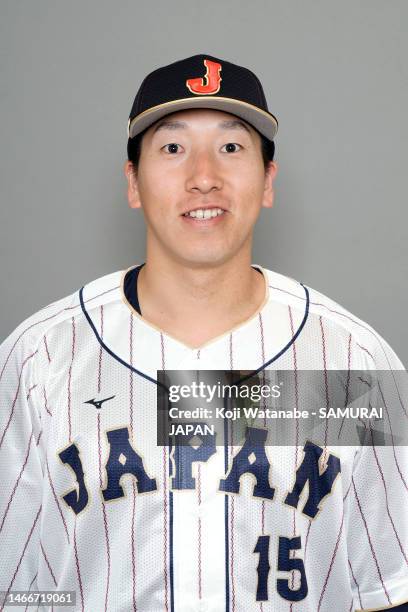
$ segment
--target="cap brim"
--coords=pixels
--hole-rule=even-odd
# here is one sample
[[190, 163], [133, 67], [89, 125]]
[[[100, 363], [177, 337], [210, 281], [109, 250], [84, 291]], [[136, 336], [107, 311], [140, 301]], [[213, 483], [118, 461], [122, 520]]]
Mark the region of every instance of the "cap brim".
[[128, 137], [132, 138], [146, 129], [151, 125], [161, 118], [176, 111], [197, 108], [207, 108], [223, 111], [237, 116], [241, 118], [258, 130], [261, 134], [270, 140], [274, 140], [278, 127], [278, 121], [272, 114], [248, 103], [230, 98], [225, 98], [217, 96], [201, 96], [196, 98], [188, 98], [170, 101], [148, 109], [128, 122]]

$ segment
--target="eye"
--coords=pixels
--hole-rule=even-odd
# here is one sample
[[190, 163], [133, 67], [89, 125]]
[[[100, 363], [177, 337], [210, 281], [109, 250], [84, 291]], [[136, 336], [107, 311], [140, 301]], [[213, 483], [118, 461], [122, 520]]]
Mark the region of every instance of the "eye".
[[231, 142], [224, 145], [221, 150], [226, 148], [226, 152], [230, 153], [234, 153], [238, 151], [241, 147], [241, 145], [234, 143]]
[[179, 152], [180, 146], [179, 144], [175, 143], [170, 143], [162, 147], [167, 153], [174, 154], [178, 152]]

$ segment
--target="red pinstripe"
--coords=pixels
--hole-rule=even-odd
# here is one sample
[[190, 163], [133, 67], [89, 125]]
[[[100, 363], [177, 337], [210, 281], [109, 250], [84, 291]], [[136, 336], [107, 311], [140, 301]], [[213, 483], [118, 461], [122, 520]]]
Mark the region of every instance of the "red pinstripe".
[[38, 385], [36, 384], [34, 384], [28, 391], [26, 398], [28, 402], [29, 396], [30, 398], [31, 393]]
[[68, 415], [69, 441], [71, 442], [72, 438], [71, 419], [71, 387], [72, 369], [74, 360], [75, 352], [75, 339], [76, 341], [75, 332], [75, 318], [73, 317], [71, 318], [72, 324], [72, 334], [71, 357], [71, 361], [68, 374]]
[[53, 571], [51, 567], [50, 563], [47, 557], [42, 543], [40, 539], [40, 545], [42, 553], [48, 568], [53, 580], [55, 586], [57, 587], [57, 583], [58, 584]]
[[323, 586], [321, 594], [319, 599], [318, 610], [317, 612], [320, 612], [321, 606], [328, 582], [332, 569], [333, 565], [338, 549], [342, 533], [344, 521], [344, 511], [342, 514], [342, 518], [340, 527], [335, 546], [331, 559], [329, 566], [328, 572]]
[[[228, 497], [228, 504], [230, 504], [231, 511], [230, 514], [230, 571], [231, 575], [232, 597], [232, 612], [234, 612], [236, 603], [235, 590], [234, 563], [234, 503], [235, 501], [233, 495]], [[232, 333], [230, 333], [229, 338], [229, 349], [230, 365], [230, 369], [233, 370], [233, 348]], [[231, 442], [230, 446], [227, 439], [227, 446], [228, 452], [230, 451], [232, 461], [233, 455], [233, 438], [232, 420], [231, 423]]]
[[10, 591], [14, 582], [15, 578], [17, 574], [23, 558], [35, 527], [41, 512], [41, 506], [40, 506], [29, 533], [26, 541], [21, 555], [16, 568], [9, 586], [6, 592], [6, 594]]
[[373, 546], [369, 532], [368, 527], [360, 502], [355, 485], [354, 479], [352, 476], [352, 481], [354, 492], [359, 510], [363, 521], [371, 551], [382, 586], [389, 605], [392, 605], [392, 602], [390, 598], [384, 583], [380, 568], [378, 562]]
[[375, 447], [372, 428], [370, 423], [370, 431], [372, 443], [372, 447], [377, 466], [380, 474], [384, 489], [386, 501], [386, 507], [387, 513], [391, 523], [394, 533], [399, 545], [402, 554], [405, 560], [406, 565], [408, 566], [408, 561], [407, 556], [404, 550], [396, 529], [394, 523], [393, 519], [392, 519], [389, 507], [388, 496], [387, 488], [383, 472], [376, 452]]
[[[76, 304], [76, 305], [68, 307], [62, 309], [50, 316], [35, 322], [30, 325], [22, 331], [16, 340], [11, 348], [4, 364], [0, 373], [0, 381], [1, 381], [4, 371], [7, 365], [11, 355], [15, 347], [21, 338], [30, 330], [40, 324], [53, 319], [61, 314], [61, 313], [72, 310], [76, 308], [80, 308], [80, 303]], [[119, 285], [115, 287], [99, 294], [87, 300], [84, 300], [84, 303], [88, 303], [106, 294], [119, 288]], [[52, 304], [48, 306], [52, 306]]]
[[[320, 306], [331, 312], [339, 315], [351, 321], [356, 325], [368, 331], [379, 343], [389, 365], [390, 367], [390, 363], [387, 355], [382, 343], [378, 339], [374, 332], [365, 325], [346, 314], [330, 308], [323, 303], [310, 301], [310, 304]], [[399, 465], [395, 452], [393, 437], [392, 434], [393, 449], [394, 459], [401, 479], [406, 489], [408, 490], [407, 484], [404, 478]], [[292, 293], [277, 287], [269, 285], [270, 288], [286, 293], [304, 302], [305, 298]], [[389, 368], [393, 376], [401, 406], [406, 416], [408, 417], [401, 398], [398, 387], [396, 383], [392, 368]], [[358, 345], [370, 355], [375, 365], [375, 360], [371, 353], [364, 347], [359, 344]], [[388, 416], [388, 411], [386, 411], [386, 412]]]
[[231, 565], [230, 563], [231, 571], [232, 597], [232, 610], [235, 611], [236, 607], [236, 592], [235, 588], [234, 565], [234, 525], [235, 511], [234, 513], [235, 507], [235, 500], [232, 496], [231, 501], [231, 514], [230, 512], [231, 520], [231, 530], [230, 545]]
[[362, 610], [363, 606], [359, 585], [356, 580], [350, 560], [348, 558], [348, 562], [350, 569], [352, 577], [357, 588], [359, 600], [360, 607]]
[[[132, 501], [132, 520], [130, 528], [131, 528], [131, 545], [132, 567], [132, 600], [133, 612], [137, 612], [136, 595], [136, 569], [135, 546], [135, 532], [134, 528], [135, 522], [136, 498], [136, 485], [134, 479], [132, 479], [132, 492], [133, 496]], [[133, 424], [133, 373], [130, 369], [129, 374], [129, 397], [130, 427], [132, 438], [134, 429]], [[133, 365], [133, 315], [130, 311], [129, 316], [129, 361], [130, 365]]]
[[[293, 359], [294, 368], [295, 390], [295, 409], [298, 410], [299, 408], [298, 377], [297, 371], [298, 367], [297, 364], [296, 341], [292, 343]], [[296, 417], [296, 428], [295, 451], [294, 470], [296, 473], [298, 461], [299, 431], [299, 424], [298, 417]], [[293, 319], [292, 310], [290, 306], [288, 306], [290, 325], [292, 337], [294, 336], [294, 326]], [[293, 535], [295, 538], [296, 532], [296, 510], [297, 509], [293, 508]], [[291, 571], [291, 585], [292, 591], [294, 588], [294, 579], [295, 571]], [[293, 612], [294, 604], [290, 602], [290, 612]]]
[[[102, 361], [102, 357], [103, 349], [101, 344], [99, 350], [98, 371], [98, 393], [100, 393], [101, 387], [101, 381]], [[100, 309], [101, 330], [100, 333], [101, 339], [103, 339], [104, 328], [103, 326], [104, 322], [103, 315], [103, 304], [102, 306], [101, 304]]]
[[162, 369], [164, 372], [166, 368], [165, 361], [165, 356], [164, 337], [163, 335], [160, 331], [160, 339], [161, 353]]
[[[163, 364], [164, 362], [164, 347], [163, 338], [161, 338], [162, 342], [163, 358]], [[345, 497], [347, 497], [349, 491], [351, 486], [351, 483], [349, 489], [347, 492]], [[167, 538], [165, 538], [165, 550], [166, 548], [166, 546]], [[311, 524], [309, 524], [308, 535], [310, 530]], [[166, 508], [166, 498], [164, 503], [165, 505], [165, 510]], [[167, 558], [167, 551], [166, 551], [165, 558]], [[166, 450], [164, 448], [164, 456], [165, 454]], [[296, 456], [295, 465], [296, 465], [297, 456]], [[335, 548], [335, 551], [334, 556], [337, 551]], [[355, 490], [356, 497], [357, 499], [357, 494]], [[99, 419], [98, 421], [98, 428], [99, 426]], [[297, 455], [297, 447], [296, 449], [296, 455]], [[74, 318], [71, 319], [74, 321]], [[335, 544], [338, 545], [338, 542]], [[74, 342], [73, 340], [73, 344], [74, 346]], [[31, 442], [31, 438], [30, 436], [30, 440]], [[401, 473], [401, 476], [403, 479], [402, 475]], [[166, 479], [165, 477], [165, 481], [166, 483]], [[342, 524], [343, 526], [343, 522], [342, 520]], [[232, 550], [233, 552], [233, 548], [232, 546]], [[289, 309], [290, 311], [290, 306]], [[351, 334], [350, 337], [351, 339]], [[73, 355], [72, 358], [73, 360]], [[131, 379], [132, 381], [132, 376]], [[99, 386], [98, 389], [100, 388]], [[49, 412], [48, 409], [47, 411]], [[165, 464], [166, 466], [166, 461]], [[354, 486], [354, 481], [353, 484]], [[322, 594], [323, 596], [323, 591]], [[320, 602], [319, 605], [320, 607]], [[110, 289], [109, 291], [111, 291]], [[296, 297], [298, 297], [297, 295]], [[93, 297], [92, 299], [94, 299]], [[322, 306], [324, 306], [323, 304]], [[101, 308], [103, 308], [102, 306]], [[64, 310], [66, 310], [65, 308]], [[341, 314], [340, 312], [339, 314]], [[51, 414], [50, 412], [49, 414]], [[32, 433], [31, 435], [33, 435]], [[321, 317], [320, 318], [321, 320]], [[45, 339], [45, 336], [44, 337]], [[232, 338], [231, 339], [232, 341]], [[3, 369], [4, 371], [4, 368]], [[45, 393], [45, 390], [44, 391]], [[99, 418], [99, 415], [98, 416]], [[41, 433], [40, 434], [41, 436]], [[405, 481], [404, 482], [405, 484]], [[264, 505], [264, 502], [263, 503]], [[364, 521], [364, 518], [363, 519]], [[166, 522], [165, 523], [166, 525]], [[367, 534], [368, 536], [368, 533]], [[233, 541], [232, 542], [233, 544]], [[327, 578], [328, 580], [328, 577]], [[291, 606], [292, 608], [292, 605]]]
[[[261, 312], [259, 312], [258, 317], [259, 326], [260, 330], [260, 337], [261, 355], [262, 363], [265, 363], [266, 359], [265, 358], [264, 332], [263, 327], [263, 322]], [[262, 500], [261, 507], [261, 531], [264, 536], [265, 528], [265, 500]], [[265, 370], [262, 370], [262, 384], [265, 385]], [[263, 398], [264, 410], [266, 407], [266, 398]], [[266, 417], [264, 417], [264, 426], [266, 429]]]
[[[201, 556], [202, 536], [202, 523], [200, 515], [198, 521], [198, 594], [200, 601], [202, 598], [202, 560]], [[197, 491], [198, 495], [198, 502], [199, 508], [201, 505], [201, 466], [202, 465], [198, 464], [198, 487]]]
[[132, 601], [133, 611], [135, 612], [137, 611], [136, 598], [136, 579], [135, 546], [135, 537], [134, 528], [135, 520], [136, 498], [136, 485], [133, 479], [132, 484], [133, 499], [132, 502], [132, 513], [131, 536], [131, 542], [132, 564]]
[[305, 547], [304, 558], [306, 562], [307, 548], [309, 535], [312, 524], [312, 523], [311, 519], [307, 519], [309, 520], [309, 523], [305, 540]]
[[[352, 337], [350, 333], [349, 335], [348, 348], [348, 355], [347, 362], [348, 372], [346, 385], [346, 389], [345, 406], [347, 406], [348, 402], [349, 392], [350, 378], [351, 356], [351, 343]], [[345, 415], [342, 419], [338, 437], [339, 440], [341, 433], [345, 420]]]
[[[319, 319], [321, 332], [322, 348], [322, 352], [324, 372], [325, 387], [326, 399], [326, 408], [329, 408], [329, 398], [328, 379], [327, 364], [326, 353], [325, 336], [322, 318], [320, 315]], [[328, 428], [328, 418], [326, 415], [325, 422], [325, 438], [324, 449], [321, 461], [324, 465], [326, 458], [327, 450]]]
[[[395, 386], [399, 399], [400, 403], [400, 407], [401, 407], [404, 414], [408, 417], [408, 415], [406, 411], [400, 395], [398, 387], [396, 383], [394, 374], [393, 370], [390, 370], [394, 379]], [[370, 351], [363, 346], [359, 344], [357, 345], [366, 352], [372, 359], [374, 363], [375, 366], [376, 362], [373, 356]], [[388, 357], [387, 360], [388, 362]]]
[[51, 363], [51, 359], [48, 346], [47, 341], [46, 335], [44, 335], [43, 339], [46, 352], [47, 358], [49, 363]]
[[[396, 382], [393, 368], [391, 368], [391, 365], [387, 354], [384, 348], [382, 343], [380, 341], [380, 345], [383, 352], [386, 358], [387, 362], [389, 366], [389, 370], [391, 373], [393, 377], [395, 386], [398, 396], [400, 404], [400, 406], [406, 418], [407, 416], [408, 419], [408, 414], [406, 410], [400, 394], [398, 386]], [[376, 366], [376, 362], [374, 358], [371, 354], [367, 349], [364, 349], [371, 357], [374, 362]], [[360, 347], [363, 348], [365, 347]]]
[[42, 388], [44, 401], [44, 406], [47, 412], [51, 417], [53, 416], [51, 412], [48, 407], [48, 403], [45, 386], [43, 384]]
[[[129, 401], [130, 419], [131, 429], [133, 434], [133, 373], [130, 369], [129, 374]], [[132, 367], [133, 365], [133, 316], [131, 312], [129, 316], [130, 317], [129, 332], [129, 362]]]
[[53, 495], [55, 501], [60, 515], [63, 523], [68, 543], [70, 543], [70, 539], [67, 524], [63, 513], [57, 496], [55, 490], [52, 480], [48, 462], [48, 458], [46, 458], [46, 462], [47, 472], [50, 484], [50, 485]]
[[344, 497], [343, 496], [343, 501], [344, 503], [349, 494], [351, 487], [352, 483], [350, 480], [350, 484], [348, 489]]
[[76, 565], [78, 580], [80, 590], [81, 602], [81, 606], [82, 612], [84, 612], [84, 597], [82, 581], [79, 564], [78, 549], [77, 551], [76, 533], [77, 517], [75, 514], [74, 531], [74, 550]]
[[22, 374], [24, 368], [30, 359], [31, 359], [36, 355], [38, 351], [31, 354], [24, 359], [19, 373], [17, 389], [13, 401], [10, 415], [0, 440], [0, 449], [1, 447], [5, 436], [10, 424], [11, 420], [13, 416], [18, 397], [20, 391]]
[[24, 334], [32, 328], [41, 323], [51, 319], [57, 315], [52, 315], [54, 316], [49, 317], [38, 322], [34, 323], [21, 332], [21, 333], [16, 340], [13, 345], [9, 352], [5, 362], [0, 373], [0, 382], [1, 380], [4, 372], [9, 360], [12, 353], [18, 342], [23, 336]]
[[[72, 370], [74, 361], [75, 353], [75, 318], [71, 316], [72, 330], [71, 361], [69, 369], [68, 378], [68, 421], [69, 431], [68, 435], [70, 443], [72, 441], [71, 428], [71, 384]], [[75, 514], [74, 531], [74, 550], [77, 573], [81, 599], [81, 608], [84, 612], [84, 597], [82, 581], [79, 563], [79, 559], [77, 546], [76, 535], [77, 517]]]
[[[31, 591], [31, 588], [33, 584], [37, 577], [37, 573], [36, 573], [31, 582], [29, 586], [28, 591]], [[27, 612], [28, 608], [28, 604], [27, 603], [25, 610], [25, 612]]]
[[408, 491], [408, 487], [404, 477], [401, 470], [395, 451], [394, 436], [392, 428], [388, 410], [382, 390], [380, 384], [378, 384], [378, 387], [380, 391], [383, 403], [387, 417], [391, 435], [392, 444], [394, 460], [401, 480], [403, 483], [406, 490]]
[[[109, 534], [106, 511], [106, 504], [101, 500], [105, 537], [107, 557], [107, 572], [105, 598], [105, 612], [107, 611], [111, 566], [110, 549]], [[101, 416], [99, 412], [97, 414], [98, 449], [98, 460], [100, 489], [103, 485], [102, 470], [101, 432], [101, 423], [100, 425]], [[97, 382], [98, 388], [98, 393], [100, 393], [102, 381], [102, 345], [100, 348], [98, 363], [98, 378]], [[100, 334], [102, 341], [103, 339], [104, 331], [103, 304], [100, 307]]]
[[[164, 484], [163, 491], [164, 513], [164, 564], [165, 594], [165, 610], [167, 612], [169, 608], [168, 578], [168, 545], [167, 547], [168, 537], [167, 523], [168, 519], [168, 504], [167, 495], [168, 497], [167, 486], [167, 447], [163, 444], [163, 480]], [[165, 353], [164, 338], [162, 333], [160, 333], [161, 352], [162, 368], [163, 372], [165, 369]]]
[[368, 349], [359, 343], [357, 343], [357, 347], [358, 345], [362, 350], [368, 354], [373, 361], [374, 363], [375, 361], [374, 356], [372, 354]]
[[31, 446], [31, 442], [33, 438], [33, 432], [31, 432], [28, 443], [25, 459], [12, 491], [7, 504], [3, 517], [0, 527], [0, 533], [1, 533], [4, 523], [10, 507], [12, 501], [17, 488], [26, 465], [28, 460], [29, 455]]
[[[198, 517], [198, 595], [200, 601], [202, 598], [202, 526], [201, 516]], [[201, 463], [198, 463], [197, 488], [198, 507], [200, 508], [201, 504]], [[200, 360], [200, 349], [198, 349], [197, 354], [197, 359]]]
[[[324, 329], [323, 325], [322, 316], [319, 316], [320, 327], [321, 331], [322, 347], [322, 354], [324, 373], [325, 382], [326, 400], [327, 408], [329, 405], [328, 377], [327, 369], [326, 350]], [[328, 422], [328, 421], [326, 416], [325, 443], [323, 454], [321, 458], [321, 462], [324, 463], [326, 458], [327, 450]], [[307, 546], [312, 522], [310, 519], [309, 522], [306, 538], [305, 545], [305, 559], [306, 561]], [[334, 554], [334, 557], [337, 552], [338, 543], [337, 541]], [[324, 586], [324, 590], [322, 591], [321, 598], [322, 599], [326, 586]], [[341, 529], [343, 525], [343, 520], [342, 518]], [[319, 611], [320, 609], [320, 605], [321, 601], [319, 601]], [[328, 581], [328, 575], [327, 578]]]
[[[108, 526], [106, 512], [106, 508], [105, 503], [101, 500], [104, 528], [106, 545], [107, 559], [107, 576], [106, 580], [105, 603], [105, 612], [107, 611], [107, 607], [109, 591], [110, 575], [111, 566], [110, 549]], [[99, 471], [100, 489], [102, 489], [103, 484], [102, 473], [102, 462], [101, 441], [100, 416], [100, 412], [97, 415], [98, 447]]]
[[[327, 407], [329, 404], [328, 392], [327, 371], [326, 358], [325, 339], [323, 326], [322, 322], [322, 318], [320, 315], [319, 319], [321, 332], [322, 348], [322, 357], [323, 363], [325, 384], [326, 394], [326, 399]], [[310, 531], [313, 522], [309, 519], [309, 523], [305, 541], [305, 550], [304, 557], [306, 562], [307, 547]], [[321, 462], [324, 463], [325, 461], [326, 450], [327, 438], [327, 417], [326, 415], [325, 444], [323, 453], [321, 457]]]
[[[261, 312], [258, 313], [258, 319], [260, 330], [261, 357], [262, 363], [265, 363], [266, 360], [265, 357], [264, 336], [263, 323]], [[263, 536], [265, 533], [265, 502], [266, 501], [262, 500], [261, 507], [261, 532]], [[262, 384], [265, 384], [265, 372], [266, 371], [262, 370]], [[266, 398], [263, 398], [263, 408], [266, 409]], [[261, 612], [263, 612], [263, 603], [264, 602], [260, 601], [260, 608]], [[264, 427], [266, 427], [266, 417], [264, 417]]]
[[[75, 352], [75, 318], [71, 316], [72, 328], [71, 362], [69, 367], [68, 382], [68, 414], [69, 436], [70, 443], [72, 438], [71, 431], [71, 383], [72, 369], [74, 360]], [[80, 587], [81, 605], [82, 611], [84, 611], [84, 597], [83, 588], [79, 564], [79, 559], [76, 538], [76, 533], [77, 517], [75, 514], [74, 533], [74, 550], [76, 565], [79, 587]]]
[[[352, 317], [334, 309], [329, 308], [327, 305], [317, 302], [310, 301], [310, 305], [315, 305], [320, 306], [324, 308], [329, 311], [339, 315], [351, 321], [357, 326], [362, 328], [369, 332], [375, 339], [379, 344], [384, 354], [394, 379], [395, 384], [400, 401], [401, 407], [404, 412], [406, 417], [408, 418], [408, 413], [407, 413], [401, 398], [398, 387], [396, 383], [392, 368], [387, 354], [384, 348], [383, 344], [378, 338], [374, 332], [361, 322], [356, 320]], [[297, 295], [282, 289], [269, 285], [269, 287], [288, 294], [301, 300], [301, 301], [305, 301], [305, 297]], [[366, 349], [364, 349], [372, 358], [375, 364], [374, 359], [370, 352]]]

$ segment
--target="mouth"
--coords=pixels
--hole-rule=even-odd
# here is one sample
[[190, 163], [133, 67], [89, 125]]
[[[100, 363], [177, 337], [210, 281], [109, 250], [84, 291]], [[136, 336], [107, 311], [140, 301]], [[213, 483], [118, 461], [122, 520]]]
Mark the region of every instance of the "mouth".
[[184, 217], [191, 218], [199, 221], [203, 221], [219, 217], [225, 214], [227, 212], [223, 209], [218, 207], [203, 207], [201, 208], [197, 208], [187, 211], [181, 215]]

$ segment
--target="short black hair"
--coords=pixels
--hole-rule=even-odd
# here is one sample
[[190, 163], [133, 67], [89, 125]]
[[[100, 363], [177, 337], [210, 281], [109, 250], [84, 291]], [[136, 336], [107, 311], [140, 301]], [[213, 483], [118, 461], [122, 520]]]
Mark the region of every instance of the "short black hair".
[[[146, 129], [132, 138], [128, 139], [127, 150], [128, 160], [131, 162], [135, 169], [138, 167], [141, 151], [141, 146], [144, 135], [148, 128]], [[274, 141], [268, 139], [258, 132], [261, 139], [261, 148], [264, 165], [265, 170], [266, 170], [268, 163], [274, 159], [275, 147]]]

